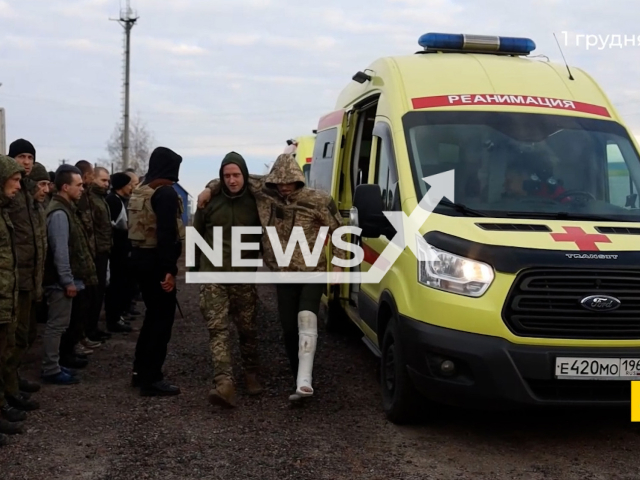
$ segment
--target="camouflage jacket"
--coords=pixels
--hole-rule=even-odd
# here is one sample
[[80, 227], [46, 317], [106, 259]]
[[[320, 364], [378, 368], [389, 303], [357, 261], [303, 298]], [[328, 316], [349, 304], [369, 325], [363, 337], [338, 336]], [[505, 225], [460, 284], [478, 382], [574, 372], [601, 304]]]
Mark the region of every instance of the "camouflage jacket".
[[[35, 301], [41, 301], [43, 297], [43, 279], [45, 264], [45, 260], [48, 247], [45, 209], [46, 209], [45, 201], [41, 203], [34, 200], [34, 209], [37, 213], [33, 216], [36, 244], [38, 255], [34, 278], [35, 282]], [[37, 182], [41, 180], [48, 180], [48, 174], [44, 166], [36, 162], [28, 178], [31, 179], [30, 192], [35, 198], [35, 192], [37, 188]]]
[[0, 154], [0, 324], [13, 323], [16, 318], [16, 310], [18, 302], [18, 267], [14, 228], [9, 215], [8, 208], [11, 200], [4, 195], [4, 186], [8, 178], [19, 172], [24, 172], [23, 168], [10, 157]]
[[[292, 155], [282, 154], [277, 159], [268, 175], [262, 177], [251, 175], [249, 182], [250, 188], [256, 199], [262, 227], [275, 227], [280, 243], [279, 250], [285, 253], [289, 239], [294, 227], [301, 227], [310, 250], [312, 254], [322, 226], [329, 226], [326, 242], [330, 243], [332, 233], [343, 224], [342, 218], [332, 197], [326, 192], [306, 187], [303, 173]], [[296, 244], [289, 266], [279, 266], [271, 241], [265, 229], [262, 239], [264, 263], [271, 271], [292, 272], [322, 272], [327, 270], [327, 260], [324, 248], [322, 249], [317, 265], [307, 266], [299, 244]], [[279, 195], [276, 184], [297, 183], [297, 189], [286, 198]], [[333, 256], [346, 260], [345, 252], [332, 245], [331, 251]], [[207, 186], [215, 194], [220, 187], [220, 181], [217, 179], [210, 182]]]
[[96, 255], [96, 246], [95, 233], [88, 191], [86, 189], [82, 194], [82, 195], [76, 206], [78, 215], [81, 221], [82, 226], [88, 240], [88, 246], [91, 254], [91, 258], [95, 259]]
[[93, 239], [95, 243], [94, 248], [96, 253], [106, 253], [110, 252], [112, 245], [112, 232], [111, 217], [109, 207], [106, 201], [106, 191], [95, 185], [91, 185], [86, 193], [94, 236]]
[[19, 289], [23, 291], [36, 291], [37, 282], [36, 278], [38, 269], [44, 262], [45, 251], [39, 251], [37, 239], [38, 212], [35, 201], [31, 192], [32, 182], [27, 177], [21, 181], [21, 189], [10, 202], [8, 206], [8, 213], [14, 227], [17, 253], [18, 257]]

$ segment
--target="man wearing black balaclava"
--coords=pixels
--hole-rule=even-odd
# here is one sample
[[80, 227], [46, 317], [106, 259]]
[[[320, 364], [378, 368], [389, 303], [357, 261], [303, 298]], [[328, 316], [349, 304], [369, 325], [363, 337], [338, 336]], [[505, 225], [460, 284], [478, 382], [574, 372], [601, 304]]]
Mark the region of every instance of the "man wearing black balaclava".
[[171, 336], [176, 309], [176, 276], [178, 272], [178, 260], [181, 255], [185, 231], [182, 219], [183, 203], [173, 186], [179, 179], [179, 171], [182, 157], [168, 148], [158, 147], [151, 154], [148, 171], [142, 184], [135, 189], [128, 203], [129, 237], [132, 244], [131, 265], [136, 274], [146, 308], [145, 316], [136, 347], [131, 385], [140, 387], [142, 396], [175, 395], [180, 394], [180, 389], [164, 380], [162, 370]]

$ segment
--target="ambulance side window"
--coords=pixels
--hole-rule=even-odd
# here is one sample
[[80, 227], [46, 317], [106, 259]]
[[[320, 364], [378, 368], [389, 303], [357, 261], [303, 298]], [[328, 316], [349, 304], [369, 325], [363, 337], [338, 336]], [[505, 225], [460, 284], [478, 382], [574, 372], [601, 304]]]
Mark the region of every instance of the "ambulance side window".
[[[630, 181], [629, 171], [619, 146], [615, 143], [608, 143], [606, 147], [607, 163], [607, 172], [609, 196], [609, 203], [618, 206], [623, 207], [627, 206], [628, 196], [635, 193], [632, 185]], [[635, 199], [633, 199], [633, 204], [636, 204]]]
[[318, 133], [316, 139], [314, 147], [313, 158], [309, 175], [309, 187], [322, 190], [331, 194], [332, 188], [333, 171], [334, 161], [334, 149], [337, 136], [337, 127]]
[[375, 178], [375, 183], [379, 185], [381, 189], [383, 210], [387, 211], [388, 200], [389, 160], [382, 145], [383, 140], [379, 138], [377, 145], [377, 152], [376, 156], [377, 160], [377, 164]]
[[378, 137], [377, 150], [377, 164], [375, 178], [375, 183], [380, 186], [382, 197], [383, 211], [399, 211], [400, 207], [398, 181], [396, 172], [390, 163], [389, 155], [384, 139]]

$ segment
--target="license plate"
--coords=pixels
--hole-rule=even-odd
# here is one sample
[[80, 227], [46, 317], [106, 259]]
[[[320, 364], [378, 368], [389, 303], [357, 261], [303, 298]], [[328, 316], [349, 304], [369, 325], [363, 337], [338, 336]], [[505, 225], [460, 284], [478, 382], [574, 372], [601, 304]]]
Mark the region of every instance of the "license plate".
[[603, 380], [640, 380], [640, 358], [635, 359], [621, 358], [587, 358], [565, 357], [556, 358], [555, 370], [556, 378], [561, 379]]

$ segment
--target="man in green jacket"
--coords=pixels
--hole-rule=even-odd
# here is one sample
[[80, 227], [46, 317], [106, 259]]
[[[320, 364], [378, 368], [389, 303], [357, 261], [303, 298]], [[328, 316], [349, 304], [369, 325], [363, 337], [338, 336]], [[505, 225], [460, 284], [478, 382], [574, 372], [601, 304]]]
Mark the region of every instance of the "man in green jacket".
[[[21, 177], [24, 172], [24, 168], [15, 162], [11, 157], [0, 155], [0, 371], [6, 354], [6, 348], [11, 326], [15, 324], [18, 301], [19, 282], [18, 277], [18, 264], [15, 241], [15, 232], [6, 208], [21, 188]], [[0, 374], [0, 445], [4, 445], [9, 441], [4, 434], [11, 434], [20, 433], [24, 430], [21, 421], [27, 417], [25, 413], [12, 407], [6, 403], [4, 396], [4, 383], [3, 378]]]
[[[25, 396], [20, 392], [18, 376], [18, 370], [23, 352], [16, 345], [16, 336], [29, 329], [32, 303], [40, 287], [37, 284], [37, 273], [44, 263], [46, 252], [37, 237], [37, 227], [40, 213], [31, 192], [31, 182], [29, 178], [36, 156], [35, 148], [27, 139], [17, 139], [9, 145], [9, 156], [24, 168], [26, 176], [21, 180], [21, 188], [6, 208], [14, 229], [16, 247], [19, 291], [17, 313], [17, 320], [12, 326], [9, 333], [6, 356], [2, 373], [5, 384], [5, 397], [11, 406], [24, 412], [39, 408], [38, 402]], [[23, 382], [23, 390], [31, 393], [39, 390], [39, 385], [25, 380]]]
[[[228, 407], [236, 406], [235, 385], [232, 369], [231, 351], [229, 336], [230, 316], [238, 330], [247, 390], [249, 394], [258, 394], [263, 390], [257, 379], [258, 362], [257, 353], [257, 333], [256, 318], [257, 290], [255, 284], [207, 284], [201, 286], [200, 297], [200, 309], [207, 322], [210, 336], [210, 347], [215, 373], [214, 388], [210, 391], [209, 398], [210, 403]], [[213, 232], [215, 227], [222, 227], [223, 265], [215, 266], [197, 248], [195, 271], [208, 272], [255, 272], [257, 267], [232, 267], [232, 227], [259, 227], [261, 224], [255, 199], [249, 189], [249, 174], [244, 158], [237, 153], [231, 152], [223, 159], [220, 170], [222, 186], [204, 208], [197, 210], [194, 219], [194, 227], [209, 245], [213, 246]], [[244, 259], [258, 259], [258, 251], [244, 250], [240, 256]], [[261, 238], [260, 234], [242, 236], [243, 242], [259, 243]]]

